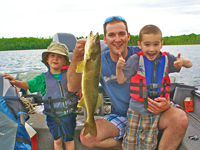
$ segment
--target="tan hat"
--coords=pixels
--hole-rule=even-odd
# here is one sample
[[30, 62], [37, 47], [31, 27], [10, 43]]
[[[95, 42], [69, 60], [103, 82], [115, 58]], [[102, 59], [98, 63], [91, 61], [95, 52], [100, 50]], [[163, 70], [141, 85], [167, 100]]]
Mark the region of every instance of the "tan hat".
[[64, 44], [57, 42], [53, 42], [55, 43], [51, 43], [47, 48], [48, 49], [47, 51], [42, 53], [42, 61], [49, 69], [49, 66], [47, 62], [46, 61], [46, 57], [47, 57], [49, 53], [56, 53], [61, 55], [66, 56], [67, 61], [65, 65], [66, 66], [68, 66], [70, 64], [69, 55], [68, 57], [69, 52], [67, 46]]

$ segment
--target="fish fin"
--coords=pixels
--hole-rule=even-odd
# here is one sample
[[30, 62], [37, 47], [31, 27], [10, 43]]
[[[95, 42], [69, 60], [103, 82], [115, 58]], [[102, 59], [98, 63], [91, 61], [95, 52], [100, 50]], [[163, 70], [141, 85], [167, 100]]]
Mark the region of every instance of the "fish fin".
[[77, 66], [76, 71], [78, 73], [82, 73], [84, 70], [84, 64], [85, 66], [84, 61], [80, 61]]
[[82, 97], [77, 106], [79, 107], [86, 108], [85, 105], [84, 101], [84, 97]]
[[83, 136], [87, 135], [89, 133], [91, 136], [96, 137], [97, 135], [97, 131], [95, 121], [94, 123], [90, 123], [86, 122], [84, 125], [84, 129], [85, 127], [83, 134]]
[[101, 96], [98, 92], [98, 98], [97, 103], [95, 109], [95, 111], [100, 107], [103, 101]]

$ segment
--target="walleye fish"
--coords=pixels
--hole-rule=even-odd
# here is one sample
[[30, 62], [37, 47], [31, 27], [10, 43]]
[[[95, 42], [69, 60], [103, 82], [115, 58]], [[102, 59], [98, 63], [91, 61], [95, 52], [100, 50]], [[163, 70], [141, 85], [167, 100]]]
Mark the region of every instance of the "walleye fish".
[[78, 107], [82, 107], [86, 109], [87, 113], [87, 119], [84, 125], [85, 128], [83, 134], [84, 136], [88, 134], [88, 133], [92, 136], [96, 137], [97, 133], [97, 131], [94, 116], [94, 112], [99, 108], [102, 103], [102, 99], [98, 91], [99, 81], [100, 81], [101, 69], [101, 55], [100, 40], [98, 32], [94, 37], [92, 32], [92, 30], [88, 36], [85, 48], [84, 60], [80, 62], [77, 66], [76, 72], [80, 73], [84, 73], [82, 75], [82, 91], [83, 95], [79, 103], [78, 102]]

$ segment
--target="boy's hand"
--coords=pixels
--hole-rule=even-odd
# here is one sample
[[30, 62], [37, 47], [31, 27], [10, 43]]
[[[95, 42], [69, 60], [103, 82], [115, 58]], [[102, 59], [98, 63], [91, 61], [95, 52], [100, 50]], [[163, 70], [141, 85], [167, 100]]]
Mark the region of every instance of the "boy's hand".
[[174, 67], [177, 69], [181, 69], [181, 67], [189, 68], [193, 66], [191, 65], [193, 65], [191, 60], [187, 58], [180, 58], [180, 55], [182, 54], [178, 53], [176, 61], [174, 61]]
[[179, 52], [176, 59], [176, 61], [174, 61], [174, 67], [177, 69], [181, 69], [181, 68], [183, 65], [182, 59], [180, 57], [181, 54]]
[[124, 67], [125, 63], [125, 58], [124, 60], [120, 52], [119, 53], [119, 58], [117, 64], [117, 68], [122, 69]]
[[148, 106], [147, 110], [155, 114], [161, 113], [162, 112], [170, 108], [170, 101], [168, 96], [168, 99], [167, 99], [163, 97], [158, 97], [153, 100], [150, 98], [148, 98]]
[[11, 84], [15, 84], [15, 81], [17, 81], [13, 78], [15, 77], [13, 77], [8, 73], [4, 73], [2, 76], [7, 79], [9, 79]]

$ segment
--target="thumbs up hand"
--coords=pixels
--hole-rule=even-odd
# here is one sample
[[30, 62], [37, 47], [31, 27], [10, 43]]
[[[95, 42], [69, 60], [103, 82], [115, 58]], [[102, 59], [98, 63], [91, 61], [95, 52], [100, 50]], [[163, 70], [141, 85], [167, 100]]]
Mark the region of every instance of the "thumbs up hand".
[[177, 59], [177, 60], [180, 59], [181, 54], [179, 53], [178, 52]]
[[181, 68], [183, 65], [182, 59], [180, 58], [181, 54], [179, 52], [176, 59], [176, 61], [174, 61], [174, 67], [177, 69], [181, 69]]
[[119, 58], [117, 64], [117, 68], [122, 69], [124, 67], [125, 63], [125, 60], [122, 56], [120, 51], [119, 53]]

